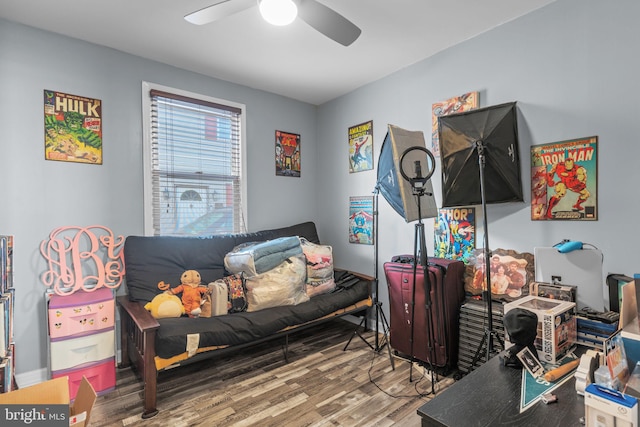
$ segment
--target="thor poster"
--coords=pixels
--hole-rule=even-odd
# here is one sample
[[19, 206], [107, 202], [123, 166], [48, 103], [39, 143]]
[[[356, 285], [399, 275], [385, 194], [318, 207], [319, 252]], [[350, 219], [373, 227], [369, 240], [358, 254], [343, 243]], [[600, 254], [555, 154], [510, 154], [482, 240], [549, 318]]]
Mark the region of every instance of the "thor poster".
[[531, 147], [531, 175], [532, 179], [531, 220], [597, 220], [598, 213], [597, 206], [597, 135], [585, 138], [563, 141]]

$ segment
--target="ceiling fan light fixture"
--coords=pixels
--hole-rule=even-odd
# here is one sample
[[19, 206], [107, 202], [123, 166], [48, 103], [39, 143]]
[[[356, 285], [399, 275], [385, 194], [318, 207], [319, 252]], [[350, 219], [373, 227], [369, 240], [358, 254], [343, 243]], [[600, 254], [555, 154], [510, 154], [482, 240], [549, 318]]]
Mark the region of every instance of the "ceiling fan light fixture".
[[273, 25], [282, 26], [288, 25], [294, 21], [298, 12], [296, 4], [291, 0], [261, 0], [259, 3], [259, 9], [262, 16], [266, 21]]

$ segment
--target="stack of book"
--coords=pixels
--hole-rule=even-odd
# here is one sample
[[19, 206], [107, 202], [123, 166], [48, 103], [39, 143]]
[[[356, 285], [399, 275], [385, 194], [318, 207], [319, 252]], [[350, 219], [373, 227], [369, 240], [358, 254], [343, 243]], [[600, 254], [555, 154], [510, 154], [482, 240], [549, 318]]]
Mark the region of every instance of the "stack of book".
[[15, 355], [15, 346], [13, 336], [13, 311], [15, 291], [13, 281], [13, 247], [14, 241], [13, 236], [0, 235], [0, 392], [2, 393], [10, 391], [14, 389]]

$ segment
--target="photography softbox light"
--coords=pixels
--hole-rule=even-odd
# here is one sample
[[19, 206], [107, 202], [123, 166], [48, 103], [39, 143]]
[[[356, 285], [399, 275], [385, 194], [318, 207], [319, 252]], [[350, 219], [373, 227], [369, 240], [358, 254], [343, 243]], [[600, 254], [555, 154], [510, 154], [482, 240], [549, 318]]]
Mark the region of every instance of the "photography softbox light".
[[479, 176], [479, 149], [484, 150], [485, 163], [484, 168], [484, 188], [486, 203], [495, 203], [524, 201], [523, 196], [519, 156], [516, 103], [512, 102], [483, 108], [457, 114], [439, 116], [439, 140], [441, 156], [442, 176], [443, 206], [450, 207], [482, 204], [482, 197]]
[[490, 253], [487, 211], [486, 204], [516, 201], [523, 201], [523, 195], [520, 171], [516, 104], [513, 102], [439, 117], [439, 140], [441, 156], [442, 172], [443, 206], [450, 207], [482, 204], [484, 233], [484, 267], [486, 283], [482, 298], [486, 301], [487, 327], [472, 362], [472, 367], [476, 363], [483, 347], [486, 349], [486, 362], [494, 350], [493, 341], [502, 342], [493, 327], [490, 265], [489, 264]]
[[[415, 164], [420, 164], [421, 170], [427, 172], [436, 166], [425, 164], [427, 157], [423, 151], [415, 150], [408, 152], [406, 156], [402, 157], [406, 150], [413, 147], [418, 147], [426, 149], [425, 139], [422, 131], [409, 131], [393, 125], [388, 125], [388, 131], [382, 146], [378, 163], [378, 172], [377, 179], [380, 192], [394, 210], [408, 222], [419, 219], [418, 201], [412, 192], [412, 185], [402, 177], [401, 170], [404, 165], [406, 171], [414, 171]], [[420, 198], [420, 211], [422, 218], [432, 218], [438, 216], [438, 209], [434, 198], [431, 180], [425, 182], [424, 191], [429, 194]], [[403, 165], [399, 164], [402, 158]]]

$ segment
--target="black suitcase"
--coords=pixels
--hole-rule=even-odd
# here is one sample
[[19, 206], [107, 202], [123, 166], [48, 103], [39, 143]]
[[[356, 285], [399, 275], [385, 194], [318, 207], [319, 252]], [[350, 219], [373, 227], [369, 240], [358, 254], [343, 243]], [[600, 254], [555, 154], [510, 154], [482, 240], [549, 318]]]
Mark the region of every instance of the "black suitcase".
[[[405, 356], [411, 357], [446, 372], [456, 368], [458, 356], [459, 318], [460, 307], [465, 298], [464, 287], [464, 273], [465, 267], [464, 262], [432, 257], [428, 258], [428, 267], [431, 289], [430, 296], [431, 303], [428, 310], [426, 303], [424, 277], [422, 266], [416, 268], [416, 283], [415, 302], [413, 298], [413, 275], [414, 271], [413, 256], [402, 255], [394, 257], [383, 265], [389, 291], [390, 311], [390, 334], [389, 341], [392, 349]], [[426, 315], [429, 310], [431, 314], [430, 318]]]

